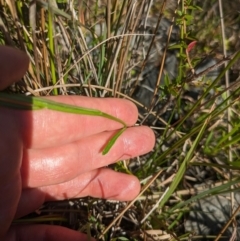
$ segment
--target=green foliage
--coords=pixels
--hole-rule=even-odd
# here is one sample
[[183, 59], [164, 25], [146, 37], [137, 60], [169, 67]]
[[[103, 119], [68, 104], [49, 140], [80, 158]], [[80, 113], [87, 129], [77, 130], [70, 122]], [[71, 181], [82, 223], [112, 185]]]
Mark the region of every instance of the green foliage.
[[[113, 223], [126, 204], [121, 202], [115, 203], [89, 198], [80, 200], [88, 210], [85, 216], [78, 210], [72, 211], [78, 215], [73, 227], [86, 231], [86, 223], [97, 238], [101, 236], [111, 240], [138, 240], [163, 238], [160, 234], [169, 235], [168, 240], [185, 240], [195, 235], [183, 231], [184, 218], [191, 210], [192, 204], [204, 198], [233, 191], [233, 185], [239, 185], [239, 116], [240, 106], [239, 97], [240, 91], [237, 77], [231, 77], [231, 83], [225, 84], [225, 73], [238, 72], [240, 51], [238, 52], [238, 28], [235, 33], [233, 26], [239, 26], [239, 13], [233, 14], [234, 1], [224, 1], [226, 32], [226, 39], [222, 39], [219, 14], [211, 6], [217, 6], [217, 1], [204, 1], [190, 0], [180, 1], [179, 6], [174, 5], [174, 1], [166, 1], [166, 9], [163, 8], [165, 1], [157, 1], [151, 6], [147, 4], [151, 1], [99, 1], [73, 1], [57, 0], [45, 1], [41, 0], [33, 1], [30, 6], [28, 0], [22, 1], [4, 1], [0, 3], [2, 14], [3, 28], [0, 32], [0, 42], [14, 46], [24, 50], [29, 54], [31, 61], [29, 70], [21, 85], [16, 84], [13, 91], [42, 96], [61, 94], [73, 94], [97, 97], [114, 97], [130, 99], [140, 107], [142, 103], [137, 103], [131, 96], [132, 91], [141, 80], [145, 66], [150, 60], [151, 66], [162, 64], [158, 58], [152, 62], [145, 48], [155, 36], [152, 42], [163, 41], [154, 35], [155, 25], [151, 35], [141, 30], [144, 21], [150, 16], [160, 20], [164, 12], [170, 20], [174, 19], [179, 29], [179, 41], [168, 44], [168, 51], [175, 51], [178, 57], [178, 74], [176, 79], [171, 79], [169, 74], [164, 72], [164, 83], [155, 87], [159, 102], [167, 102], [163, 109], [171, 110], [167, 119], [150, 109], [146, 110], [145, 116], [139, 116], [139, 123], [144, 122], [146, 116], [151, 115], [157, 118], [151, 126], [155, 132], [157, 141], [153, 151], [148, 155], [120, 163], [115, 166], [116, 170], [136, 175], [144, 185], [157, 173], [161, 173], [137, 200], [127, 209], [121, 222]], [[96, 110], [88, 110], [46, 101], [35, 97], [26, 98], [13, 95], [14, 107], [26, 108], [26, 100], [29, 108], [47, 108], [79, 114], [90, 114], [112, 119], [113, 118]], [[229, 53], [216, 78], [212, 79], [206, 73], [196, 79], [192, 70], [206, 57], [216, 58], [220, 61], [225, 59], [218, 56], [226, 42]], [[199, 178], [197, 170], [201, 172], [208, 171], [214, 175], [205, 177], [217, 186], [198, 188], [202, 184], [206, 184], [204, 179]], [[113, 119], [121, 123], [124, 127], [114, 135], [103, 151], [105, 155], [125, 129], [125, 124], [119, 120]], [[199, 91], [197, 98], [184, 94], [193, 90]], [[1, 104], [7, 105], [5, 94], [0, 93]], [[104, 233], [111, 221], [116, 228]], [[189, 49], [189, 45], [195, 41], [196, 45]], [[225, 182], [217, 187], [219, 181]], [[65, 210], [59, 213], [64, 216]], [[104, 216], [105, 208], [108, 215]], [[159, 49], [161, 55], [164, 50]], [[179, 116], [175, 122], [175, 115]], [[141, 222], [146, 216], [146, 220]]]

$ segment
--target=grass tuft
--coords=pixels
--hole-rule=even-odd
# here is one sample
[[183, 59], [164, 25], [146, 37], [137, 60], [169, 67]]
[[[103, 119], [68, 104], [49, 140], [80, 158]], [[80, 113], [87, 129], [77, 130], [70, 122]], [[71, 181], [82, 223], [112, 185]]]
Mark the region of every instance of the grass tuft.
[[[30, 68], [22, 81], [12, 86], [11, 91], [33, 96], [62, 95], [80, 95], [96, 97], [110, 97], [125, 98], [134, 102], [139, 108], [139, 123], [151, 126], [157, 137], [156, 146], [150, 154], [117, 164], [112, 168], [137, 175], [143, 186], [141, 194], [131, 203], [107, 201], [88, 198], [59, 202], [47, 203], [41, 210], [42, 215], [33, 214], [49, 223], [59, 224], [83, 231], [103, 240], [206, 240], [206, 234], [196, 229], [189, 230], [186, 225], [193, 212], [197, 212], [194, 206], [211, 198], [228, 195], [232, 202], [228, 218], [234, 230], [234, 217], [230, 217], [235, 210], [236, 202], [234, 195], [239, 191], [239, 113], [240, 109], [239, 98], [240, 91], [239, 78], [239, 1], [162, 0], [144, 1], [91, 0], [87, 1], [48, 0], [50, 1], [37, 0], [30, 3], [26, 0], [6, 1], [1, 0], [0, 5], [0, 43], [19, 48], [27, 52], [30, 58]], [[219, 231], [210, 238], [218, 238]], [[219, 13], [223, 14], [222, 22]], [[24, 222], [32, 222], [28, 218]], [[214, 63], [209, 66], [205, 63]], [[200, 210], [198, 214], [206, 211]]]

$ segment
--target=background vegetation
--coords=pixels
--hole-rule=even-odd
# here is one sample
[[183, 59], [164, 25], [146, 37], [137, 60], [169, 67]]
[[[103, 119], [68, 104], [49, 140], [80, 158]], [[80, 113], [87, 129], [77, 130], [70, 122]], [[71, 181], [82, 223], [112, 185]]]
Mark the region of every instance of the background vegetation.
[[[43, 222], [63, 225], [89, 234], [103, 240], [197, 240], [217, 239], [218, 232], [207, 237], [193, 229], [188, 231], [186, 224], [195, 204], [204, 198], [228, 194], [231, 204], [229, 212], [229, 221], [222, 224], [219, 231], [225, 226], [232, 226], [233, 240], [238, 240], [237, 226], [235, 210], [239, 205], [232, 193], [237, 193], [239, 186], [239, 138], [239, 25], [239, 1], [157, 0], [128, 1], [120, 0], [48, 0], [22, 1], [0, 0], [0, 43], [19, 48], [27, 52], [31, 60], [29, 69], [22, 81], [11, 87], [8, 91], [22, 93], [35, 96], [58, 95], [83, 95], [97, 97], [113, 97], [130, 99], [140, 107], [139, 124], [149, 124], [156, 133], [157, 143], [152, 153], [132, 160], [125, 160], [111, 168], [137, 175], [143, 186], [142, 193], [131, 203], [107, 201], [90, 198], [59, 202], [46, 203], [39, 211], [19, 221], [22, 222]], [[134, 98], [144, 79], [146, 73], [151, 73], [150, 77], [155, 78], [154, 94], [150, 95], [151, 101], [157, 98], [157, 106], [151, 105], [146, 108]], [[197, 75], [195, 71], [205, 58], [216, 61], [215, 69], [205, 68], [203, 73]], [[177, 57], [177, 66], [170, 67], [175, 73], [173, 78], [168, 71], [168, 66], [165, 61], [170, 54]], [[167, 28], [168, 32], [160, 31], [159, 27], [166, 17], [172, 23]]]

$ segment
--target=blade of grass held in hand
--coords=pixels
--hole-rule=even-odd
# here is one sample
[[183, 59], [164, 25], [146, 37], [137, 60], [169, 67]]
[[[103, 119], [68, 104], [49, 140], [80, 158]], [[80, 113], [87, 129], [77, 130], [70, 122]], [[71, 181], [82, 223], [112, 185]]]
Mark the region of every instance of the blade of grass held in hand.
[[45, 108], [48, 109], [63, 112], [76, 114], [83, 115], [93, 116], [97, 116], [109, 119], [117, 122], [123, 125], [123, 128], [118, 131], [109, 141], [104, 148], [102, 152], [103, 155], [107, 154], [112, 147], [115, 143], [119, 136], [126, 130], [127, 126], [125, 122], [118, 118], [101, 111], [94, 109], [87, 108], [70, 105], [53, 101], [38, 97], [34, 97], [21, 95], [0, 93], [0, 106], [8, 107], [17, 109], [28, 110], [36, 110]]
[[102, 152], [103, 155], [106, 155], [112, 147], [121, 134], [125, 131], [127, 127], [126, 126], [124, 127], [117, 132], [108, 142], [104, 148]]

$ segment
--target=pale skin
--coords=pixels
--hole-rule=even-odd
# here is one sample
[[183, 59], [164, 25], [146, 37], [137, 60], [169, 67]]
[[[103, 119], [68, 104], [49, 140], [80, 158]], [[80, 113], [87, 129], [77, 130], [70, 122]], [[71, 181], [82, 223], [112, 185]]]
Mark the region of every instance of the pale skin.
[[[0, 174], [0, 239], [5, 241], [26, 240], [62, 241], [69, 240], [87, 240], [86, 235], [63, 227], [46, 225], [12, 225], [13, 220], [36, 210], [46, 201], [67, 199], [88, 196], [100, 198], [120, 200], [132, 200], [140, 191], [140, 185], [137, 177], [116, 172], [105, 166], [123, 159], [133, 157], [147, 153], [153, 148], [156, 139], [151, 129], [143, 126], [133, 127], [137, 120], [137, 108], [129, 101], [117, 99], [100, 99], [76, 96], [59, 96], [50, 98], [55, 101], [85, 107], [98, 109], [122, 119], [129, 127], [116, 142], [108, 154], [102, 156], [102, 149], [111, 136], [122, 126], [117, 122], [100, 117], [85, 116], [63, 113], [44, 109], [35, 111], [26, 111], [9, 109], [0, 107]], [[25, 73], [28, 67], [28, 58], [23, 52], [0, 45], [0, 90], [4, 89], [21, 78]]]

